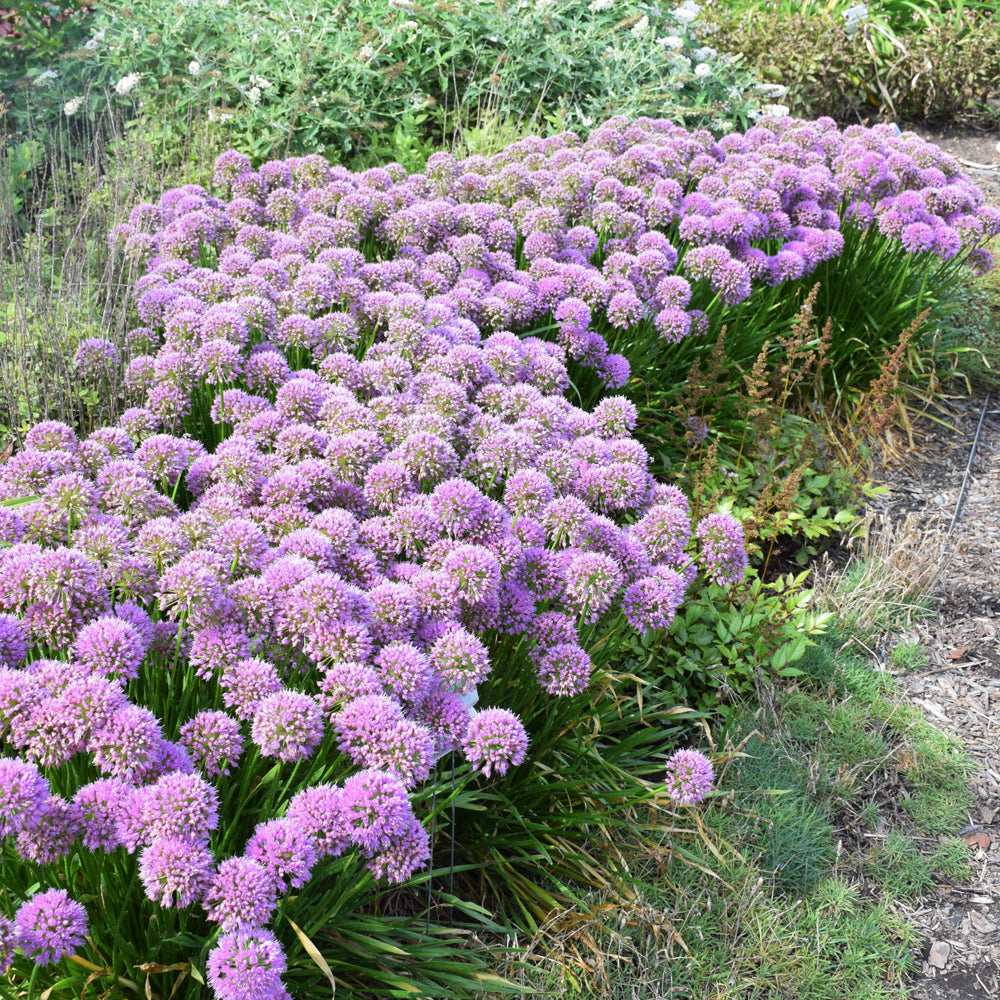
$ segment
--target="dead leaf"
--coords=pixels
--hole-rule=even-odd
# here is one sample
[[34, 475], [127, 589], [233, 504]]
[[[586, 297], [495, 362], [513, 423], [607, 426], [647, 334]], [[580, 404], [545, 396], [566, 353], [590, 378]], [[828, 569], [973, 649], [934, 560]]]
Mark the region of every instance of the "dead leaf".
[[976, 848], [986, 850], [990, 847], [991, 839], [989, 835], [983, 831], [975, 831], [963, 836], [964, 843], [971, 848]]
[[946, 659], [954, 661], [961, 661], [969, 651], [968, 647], [960, 647], [946, 654]]
[[943, 941], [934, 941], [931, 946], [928, 956], [928, 963], [938, 969], [943, 969], [947, 964], [951, 949], [950, 943]]

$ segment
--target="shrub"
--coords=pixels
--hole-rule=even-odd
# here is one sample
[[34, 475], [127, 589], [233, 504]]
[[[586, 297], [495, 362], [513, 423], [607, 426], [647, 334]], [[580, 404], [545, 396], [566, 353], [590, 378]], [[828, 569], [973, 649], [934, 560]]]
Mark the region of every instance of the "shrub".
[[297, 2], [185, 5], [178, 11], [171, 0], [157, 0], [138, 6], [112, 1], [99, 5], [86, 51], [67, 55], [60, 98], [74, 117], [103, 112], [105, 100], [143, 115], [147, 131], [170, 133], [167, 148], [207, 118], [229, 142], [260, 162], [272, 156], [319, 151], [334, 161], [400, 159], [417, 170], [437, 145], [452, 142], [466, 127], [513, 120], [543, 131], [583, 130], [615, 112], [637, 115], [650, 113], [728, 129], [757, 103], [737, 62], [700, 43], [691, 32], [688, 8], [575, 0], [519, 0], [515, 2], [431, 3], [426, 0], [372, 0], [364, 5], [328, 0], [316, 6]]
[[775, 5], [717, 0], [705, 13], [716, 29], [709, 37], [724, 51], [741, 53], [762, 79], [787, 89], [780, 99], [796, 114], [805, 117], [828, 115], [848, 121], [877, 112], [900, 118], [952, 119], [957, 116], [996, 120], [989, 104], [1000, 69], [1000, 28], [988, 4], [930, 4], [888, 3], [866, 6], [867, 16], [845, 18], [846, 10], [860, 7], [850, 2]]

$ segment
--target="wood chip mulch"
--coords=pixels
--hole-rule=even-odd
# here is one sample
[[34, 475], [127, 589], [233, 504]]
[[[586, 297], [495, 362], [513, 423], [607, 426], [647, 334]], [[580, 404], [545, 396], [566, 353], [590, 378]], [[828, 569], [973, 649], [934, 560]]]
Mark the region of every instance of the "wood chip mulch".
[[[932, 424], [905, 469], [886, 470], [885, 477], [893, 489], [886, 506], [894, 520], [912, 512], [947, 528], [954, 521], [948, 561], [936, 589], [934, 619], [915, 623], [904, 637], [919, 642], [929, 660], [919, 672], [896, 672], [904, 698], [922, 710], [930, 723], [962, 740], [974, 767], [970, 778], [976, 801], [963, 829], [952, 831], [969, 845], [973, 876], [969, 885], [943, 885], [913, 905], [898, 904], [899, 914], [916, 927], [925, 940], [917, 962], [922, 972], [911, 993], [915, 1000], [969, 1000], [1000, 995], [1000, 597], [1000, 394], [971, 400], [955, 408], [952, 431]], [[982, 415], [981, 432], [970, 467], [969, 462], [974, 435]], [[967, 492], [959, 509], [959, 497], [968, 467]]]

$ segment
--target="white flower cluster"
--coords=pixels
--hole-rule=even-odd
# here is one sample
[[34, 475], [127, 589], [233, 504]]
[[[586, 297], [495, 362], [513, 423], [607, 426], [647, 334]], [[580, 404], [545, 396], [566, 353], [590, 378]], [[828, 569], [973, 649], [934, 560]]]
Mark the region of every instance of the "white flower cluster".
[[49, 69], [44, 71], [34, 78], [33, 85], [37, 87], [42, 86], [47, 86], [57, 79], [59, 74], [53, 70]]
[[649, 17], [644, 14], [637, 23], [632, 26], [631, 31], [632, 34], [637, 37], [643, 37], [649, 30]]
[[67, 116], [71, 116], [77, 113], [80, 108], [83, 104], [85, 99], [83, 96], [77, 96], [66, 102], [63, 108], [63, 113]]
[[695, 21], [701, 10], [700, 5], [692, 0], [684, 0], [684, 2], [672, 12], [672, 16], [678, 23], [686, 25]]
[[657, 44], [676, 52], [684, 48], [684, 39], [679, 36], [674, 35], [670, 35], [658, 39]]
[[140, 80], [140, 73], [131, 73], [120, 79], [115, 88], [115, 93], [120, 96], [125, 96], [132, 92], [139, 84]]
[[593, 12], [599, 12], [610, 9], [613, 5], [614, 0], [592, 0], [588, 9]]
[[200, 62], [196, 60], [192, 60], [188, 66], [188, 71], [190, 75], [195, 76], [199, 75], [202, 68]]

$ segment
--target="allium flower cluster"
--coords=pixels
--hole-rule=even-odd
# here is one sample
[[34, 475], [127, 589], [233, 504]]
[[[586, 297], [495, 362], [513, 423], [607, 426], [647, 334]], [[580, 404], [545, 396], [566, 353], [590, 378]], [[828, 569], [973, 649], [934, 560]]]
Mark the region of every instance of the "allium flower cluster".
[[713, 787], [714, 773], [711, 763], [706, 756], [696, 750], [677, 750], [668, 760], [666, 765], [665, 786], [667, 793], [677, 802], [682, 805], [694, 805], [704, 800]]

